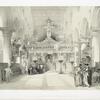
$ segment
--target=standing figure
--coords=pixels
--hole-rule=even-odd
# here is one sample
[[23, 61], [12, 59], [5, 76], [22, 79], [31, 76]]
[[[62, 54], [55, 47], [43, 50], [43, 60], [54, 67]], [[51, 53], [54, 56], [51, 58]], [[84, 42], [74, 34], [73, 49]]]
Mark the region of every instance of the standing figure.
[[28, 74], [31, 75], [32, 75], [32, 64], [31, 64], [28, 69]]
[[75, 83], [76, 86], [81, 86], [82, 84], [82, 79], [81, 74], [81, 70], [79, 66], [78, 65], [75, 69], [75, 77], [74, 75]]
[[56, 72], [56, 62], [54, 62], [55, 70]]
[[88, 65], [86, 63], [85, 66], [86, 64], [85, 69], [83, 73], [83, 79], [84, 85], [89, 87], [90, 86], [88, 82], [89, 73], [88, 72]]
[[88, 78], [88, 82], [91, 87], [92, 83], [92, 70], [89, 66], [88, 70], [88, 74], [89, 74]]
[[25, 69], [25, 73], [28, 74], [28, 66], [26, 64]]
[[13, 74], [10, 68], [8, 67], [6, 68], [5, 69], [5, 77], [7, 82], [9, 82], [11, 79], [11, 75]]
[[64, 72], [66, 73], [67, 66], [65, 61], [63, 64], [64, 68]]

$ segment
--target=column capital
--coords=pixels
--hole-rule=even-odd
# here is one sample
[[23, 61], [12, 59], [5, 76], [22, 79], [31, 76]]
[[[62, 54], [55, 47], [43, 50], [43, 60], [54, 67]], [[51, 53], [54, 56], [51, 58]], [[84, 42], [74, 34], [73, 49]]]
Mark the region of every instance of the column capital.
[[10, 27], [0, 27], [0, 30], [4, 33], [2, 34], [8, 33], [6, 34], [14, 32], [16, 30], [12, 29], [8, 28]]
[[100, 28], [92, 28], [91, 33], [92, 31], [92, 36], [99, 36], [100, 34]]

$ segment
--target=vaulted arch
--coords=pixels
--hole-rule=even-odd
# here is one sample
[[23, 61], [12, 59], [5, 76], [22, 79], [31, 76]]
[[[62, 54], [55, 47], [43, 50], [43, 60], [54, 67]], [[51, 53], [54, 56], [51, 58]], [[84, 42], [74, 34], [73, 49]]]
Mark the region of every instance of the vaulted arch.
[[88, 35], [89, 33], [89, 24], [87, 18], [84, 17], [81, 24], [81, 29], [80, 27], [81, 30], [80, 31], [81, 33], [80, 34], [84, 35]]

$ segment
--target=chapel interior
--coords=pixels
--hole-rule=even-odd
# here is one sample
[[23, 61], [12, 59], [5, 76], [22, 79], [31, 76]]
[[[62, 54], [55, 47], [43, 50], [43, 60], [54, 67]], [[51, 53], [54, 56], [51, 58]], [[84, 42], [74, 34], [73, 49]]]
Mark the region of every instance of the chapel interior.
[[[100, 70], [100, 17], [100, 7], [98, 6], [46, 6], [40, 7], [42, 6], [30, 7], [19, 7], [15, 6], [17, 7], [0, 7], [0, 82], [5, 81], [3, 73], [3, 70], [8, 67], [12, 70], [13, 74], [13, 79], [22, 75], [26, 74], [26, 70], [27, 70], [32, 66], [37, 66], [37, 70], [38, 70], [38, 66], [43, 67], [45, 68], [40, 70], [39, 70], [38, 74], [34, 69], [33, 73], [37, 75], [41, 73], [42, 74], [43, 74], [49, 71], [55, 73], [55, 72], [59, 74], [70, 74], [74, 73], [74, 71], [75, 67], [81, 65], [79, 64], [84, 62], [89, 64], [90, 68], [94, 70], [96, 69]], [[31, 70], [29, 73], [32, 74]], [[33, 76], [31, 77], [35, 77], [37, 76]]]

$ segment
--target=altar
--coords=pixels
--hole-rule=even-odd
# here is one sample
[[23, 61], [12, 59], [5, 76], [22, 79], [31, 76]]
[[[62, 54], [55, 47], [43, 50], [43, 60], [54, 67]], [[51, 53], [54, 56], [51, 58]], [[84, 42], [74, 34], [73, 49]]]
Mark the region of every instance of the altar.
[[68, 45], [67, 40], [57, 41], [55, 40], [51, 37], [52, 35], [51, 29], [52, 31], [51, 19], [47, 19], [47, 24], [46, 28], [47, 34], [46, 32], [46, 37], [43, 41], [39, 42], [39, 41], [34, 42], [30, 42], [28, 46], [27, 46], [29, 53], [29, 62], [35, 61], [34, 60], [34, 58], [38, 59], [36, 60], [41, 59], [44, 63], [48, 63], [47, 62], [54, 64], [52, 65], [56, 65], [56, 62], [60, 62], [58, 61], [60, 56], [64, 57], [63, 58], [63, 62], [65, 62], [70, 61], [70, 57], [72, 57], [74, 52], [73, 51], [73, 45], [74, 44], [70, 43]]

